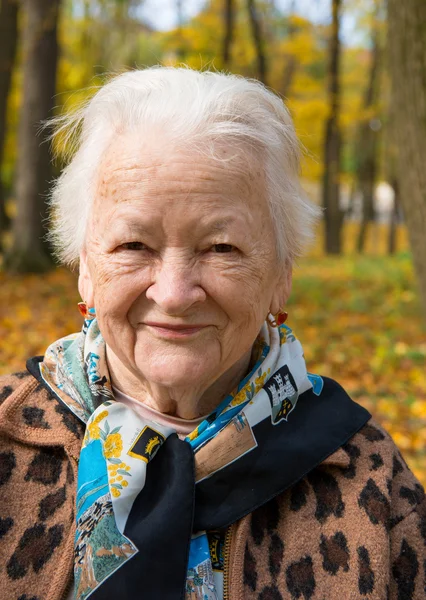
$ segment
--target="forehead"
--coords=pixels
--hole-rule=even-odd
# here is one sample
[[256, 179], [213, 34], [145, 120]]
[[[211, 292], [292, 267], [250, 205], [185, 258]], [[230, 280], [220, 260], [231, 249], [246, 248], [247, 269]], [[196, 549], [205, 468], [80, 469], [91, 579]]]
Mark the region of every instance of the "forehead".
[[110, 205], [149, 202], [151, 206], [158, 206], [164, 208], [168, 205], [185, 204], [196, 202], [212, 206], [241, 203], [249, 210], [256, 208], [256, 212], [267, 210], [262, 161], [250, 149], [244, 149], [222, 142], [214, 146], [214, 154], [170, 143], [163, 135], [156, 138], [152, 136], [142, 141], [135, 136], [121, 136], [115, 139], [105, 153], [99, 169], [95, 197], [95, 207]]

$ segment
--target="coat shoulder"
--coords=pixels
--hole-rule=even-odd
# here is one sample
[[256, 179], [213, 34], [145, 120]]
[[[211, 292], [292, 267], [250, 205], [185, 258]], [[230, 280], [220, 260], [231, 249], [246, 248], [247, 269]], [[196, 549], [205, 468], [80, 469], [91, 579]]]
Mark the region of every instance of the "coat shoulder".
[[293, 597], [315, 600], [368, 597], [372, 600], [419, 600], [424, 597], [423, 566], [426, 562], [426, 506], [424, 490], [407, 465], [391, 437], [374, 419], [370, 420], [341, 447], [283, 493], [256, 510], [240, 524], [238, 542], [244, 555], [242, 582], [243, 597], [249, 599]]
[[382, 524], [389, 531], [425, 501], [425, 493], [423, 487], [410, 469], [390, 435], [375, 419], [371, 418], [365, 425], [333, 454], [322, 462], [302, 479], [277, 498], [281, 510], [297, 513], [304, 507], [309, 504], [307, 500], [312, 491], [315, 498], [315, 516], [321, 523], [327, 521], [329, 513], [341, 519], [346, 512], [343, 507], [352, 506], [351, 517], [357, 512], [373, 524]]
[[31, 374], [27, 371], [24, 370], [14, 373], [0, 376], [0, 405], [20, 386], [30, 378], [32, 378]]
[[0, 447], [9, 444], [12, 439], [31, 445], [38, 445], [42, 436], [45, 444], [51, 445], [49, 439], [58, 439], [58, 445], [63, 445], [61, 435], [70, 431], [80, 443], [84, 435], [84, 425], [55, 395], [49, 388], [28, 372], [20, 372], [0, 377]]
[[346, 476], [352, 476], [363, 482], [359, 498], [359, 505], [362, 509], [372, 499], [380, 499], [389, 503], [390, 510], [389, 525], [392, 528], [424, 501], [425, 494], [424, 489], [407, 464], [389, 433], [374, 419], [370, 419], [362, 429], [356, 434], [343, 446], [343, 450], [348, 454], [351, 462], [351, 470], [346, 472]]

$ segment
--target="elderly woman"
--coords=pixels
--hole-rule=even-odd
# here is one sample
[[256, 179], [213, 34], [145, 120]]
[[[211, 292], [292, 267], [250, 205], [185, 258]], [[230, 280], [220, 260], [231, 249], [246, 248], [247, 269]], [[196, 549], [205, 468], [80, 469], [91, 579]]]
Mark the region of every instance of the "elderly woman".
[[28, 372], [3, 379], [0, 414], [0, 506], [1, 590], [5, 600], [122, 599], [171, 600], [185, 599], [332, 600], [368, 598], [403, 600], [424, 598], [426, 519], [424, 493], [387, 434], [334, 381], [307, 373], [301, 345], [285, 322], [293, 263], [310, 235], [318, 210], [304, 199], [298, 181], [299, 150], [291, 120], [281, 100], [258, 83], [234, 76], [183, 69], [157, 68], [125, 73], [106, 84], [64, 127], [78, 138], [74, 154], [52, 192], [53, 237], [62, 261], [78, 268], [84, 318], [83, 331], [50, 344], [44, 356], [28, 360]]

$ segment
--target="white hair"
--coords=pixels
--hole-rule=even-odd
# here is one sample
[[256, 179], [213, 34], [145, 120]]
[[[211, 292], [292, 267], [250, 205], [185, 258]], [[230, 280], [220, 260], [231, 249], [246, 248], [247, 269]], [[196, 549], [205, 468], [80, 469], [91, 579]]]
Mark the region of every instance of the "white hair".
[[214, 72], [201, 72], [187, 68], [153, 67], [142, 70], [129, 71], [111, 79], [78, 111], [55, 119], [56, 134], [65, 135], [70, 161], [54, 185], [50, 199], [52, 217], [50, 238], [61, 261], [72, 266], [78, 265], [80, 253], [84, 246], [88, 218], [96, 189], [97, 174], [104, 153], [117, 135], [138, 132], [142, 139], [159, 127], [167, 131], [167, 139], [179, 144], [193, 143], [198, 149], [204, 142], [212, 147], [217, 141], [237, 143], [239, 147], [261, 152], [270, 211], [275, 230], [277, 254], [280, 261], [291, 260], [299, 256], [312, 236], [313, 226], [321, 210], [305, 198], [299, 179], [300, 147], [290, 115], [281, 99], [259, 82], [234, 75]]

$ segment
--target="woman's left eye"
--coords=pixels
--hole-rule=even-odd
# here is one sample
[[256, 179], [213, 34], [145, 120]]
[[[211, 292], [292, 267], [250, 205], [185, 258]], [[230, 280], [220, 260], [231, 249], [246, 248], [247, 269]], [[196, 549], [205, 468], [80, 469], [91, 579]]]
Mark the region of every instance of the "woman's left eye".
[[126, 250], [134, 250], [138, 251], [139, 250], [143, 250], [147, 248], [145, 244], [144, 244], [140, 242], [135, 241], [131, 242], [128, 242], [121, 245], [121, 249], [122, 248]]
[[228, 253], [233, 251], [234, 249], [235, 251], [235, 247], [229, 244], [225, 244], [224, 243], [220, 244], [215, 244], [213, 247], [214, 251], [217, 253]]

